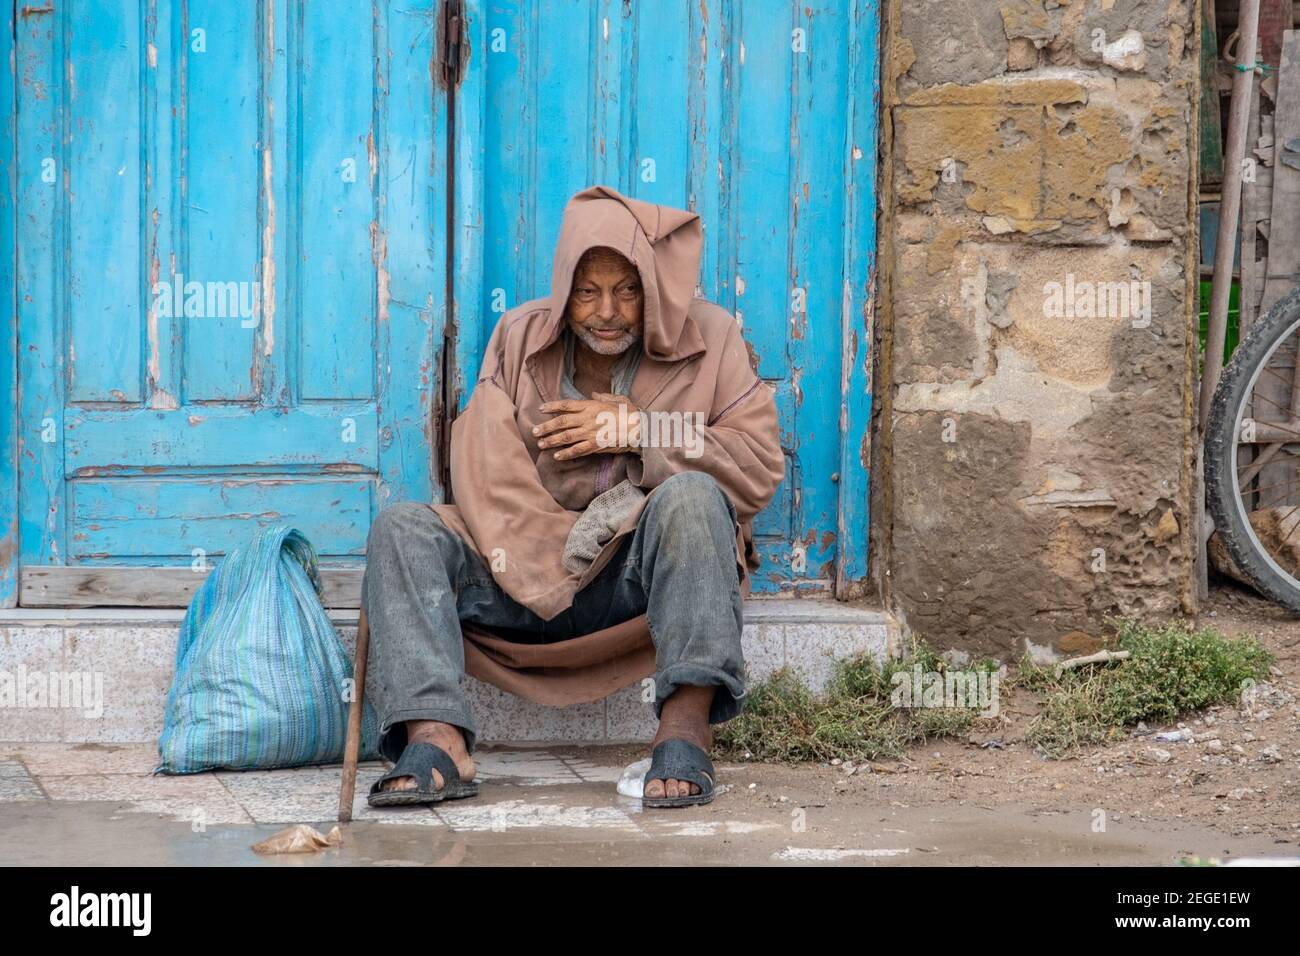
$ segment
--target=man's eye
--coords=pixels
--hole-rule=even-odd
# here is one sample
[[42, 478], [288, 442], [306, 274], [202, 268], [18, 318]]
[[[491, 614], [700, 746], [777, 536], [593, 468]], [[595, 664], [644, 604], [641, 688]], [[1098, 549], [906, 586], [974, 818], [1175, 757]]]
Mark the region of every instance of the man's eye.
[[636, 285], [626, 286], [619, 290], [620, 297], [627, 299], [634, 298], [640, 294], [640, 287]]

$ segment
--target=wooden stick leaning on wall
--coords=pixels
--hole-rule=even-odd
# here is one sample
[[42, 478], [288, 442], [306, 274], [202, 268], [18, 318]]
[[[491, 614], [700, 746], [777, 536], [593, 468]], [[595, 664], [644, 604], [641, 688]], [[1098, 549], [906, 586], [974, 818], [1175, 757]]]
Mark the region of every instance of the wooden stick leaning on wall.
[[344, 757], [339, 799], [338, 822], [351, 822], [357, 774], [361, 737], [369, 637], [368, 624], [364, 609], [359, 614], [356, 641], [356, 650], [353, 672], [353, 692], [349, 707]]
[[1199, 402], [1199, 426], [1202, 437], [1207, 423], [1212, 397], [1220, 378], [1226, 337], [1227, 316], [1240, 215], [1244, 155], [1250, 117], [1254, 70], [1257, 56], [1259, 0], [1242, 0], [1239, 15], [1237, 52], [1224, 160], [1224, 175], [1220, 203], [1219, 241], [1216, 246], [1213, 281]]

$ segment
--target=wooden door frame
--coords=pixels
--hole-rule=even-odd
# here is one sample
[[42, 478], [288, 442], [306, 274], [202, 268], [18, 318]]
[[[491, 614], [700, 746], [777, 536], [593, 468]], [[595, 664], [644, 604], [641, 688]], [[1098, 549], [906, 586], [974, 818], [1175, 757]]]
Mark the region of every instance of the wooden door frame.
[[853, 28], [849, 49], [848, 134], [847, 150], [844, 291], [841, 334], [842, 352], [838, 541], [833, 592], [839, 600], [860, 599], [873, 593], [868, 566], [870, 529], [870, 486], [873, 335], [876, 298], [877, 222], [879, 175], [881, 1], [877, 0], [852, 0], [850, 18]]
[[0, 190], [0, 296], [4, 297], [0, 311], [0, 401], [5, 406], [0, 413], [0, 608], [14, 608], [18, 600], [19, 527], [18, 502], [18, 433], [19, 413], [17, 397], [18, 327], [16, 285], [17, 251], [17, 98], [14, 53], [18, 1], [5, 4], [5, 20], [0, 41], [0, 99], [6, 115], [0, 125], [0, 156], [7, 181]]

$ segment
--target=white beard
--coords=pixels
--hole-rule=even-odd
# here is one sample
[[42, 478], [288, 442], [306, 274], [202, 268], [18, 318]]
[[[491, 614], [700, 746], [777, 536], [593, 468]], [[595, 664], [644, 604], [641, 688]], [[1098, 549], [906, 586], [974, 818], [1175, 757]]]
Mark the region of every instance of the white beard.
[[602, 339], [585, 329], [579, 329], [577, 333], [581, 341], [590, 349], [599, 354], [608, 356], [621, 354], [640, 340], [640, 336], [631, 332], [626, 333], [619, 339], [611, 341]]

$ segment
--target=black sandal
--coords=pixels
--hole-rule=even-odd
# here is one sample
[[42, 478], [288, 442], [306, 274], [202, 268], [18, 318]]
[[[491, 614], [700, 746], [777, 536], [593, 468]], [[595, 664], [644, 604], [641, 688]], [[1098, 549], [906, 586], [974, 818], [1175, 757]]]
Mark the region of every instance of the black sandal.
[[670, 808], [709, 804], [714, 798], [715, 770], [706, 752], [686, 740], [674, 738], [663, 741], [653, 749], [651, 766], [644, 779], [644, 785], [653, 780], [665, 781], [672, 779], [694, 784], [701, 788], [700, 794], [672, 797], [643, 797], [643, 806], [653, 808]]
[[[368, 795], [369, 806], [380, 807], [425, 804], [476, 796], [480, 792], [476, 781], [462, 781], [454, 761], [444, 749], [425, 742], [416, 742], [407, 745], [392, 769], [372, 786]], [[417, 783], [416, 789], [396, 790], [380, 790], [383, 783], [403, 777], [412, 777]], [[443, 778], [443, 787], [435, 789], [432, 773], [435, 768]]]

